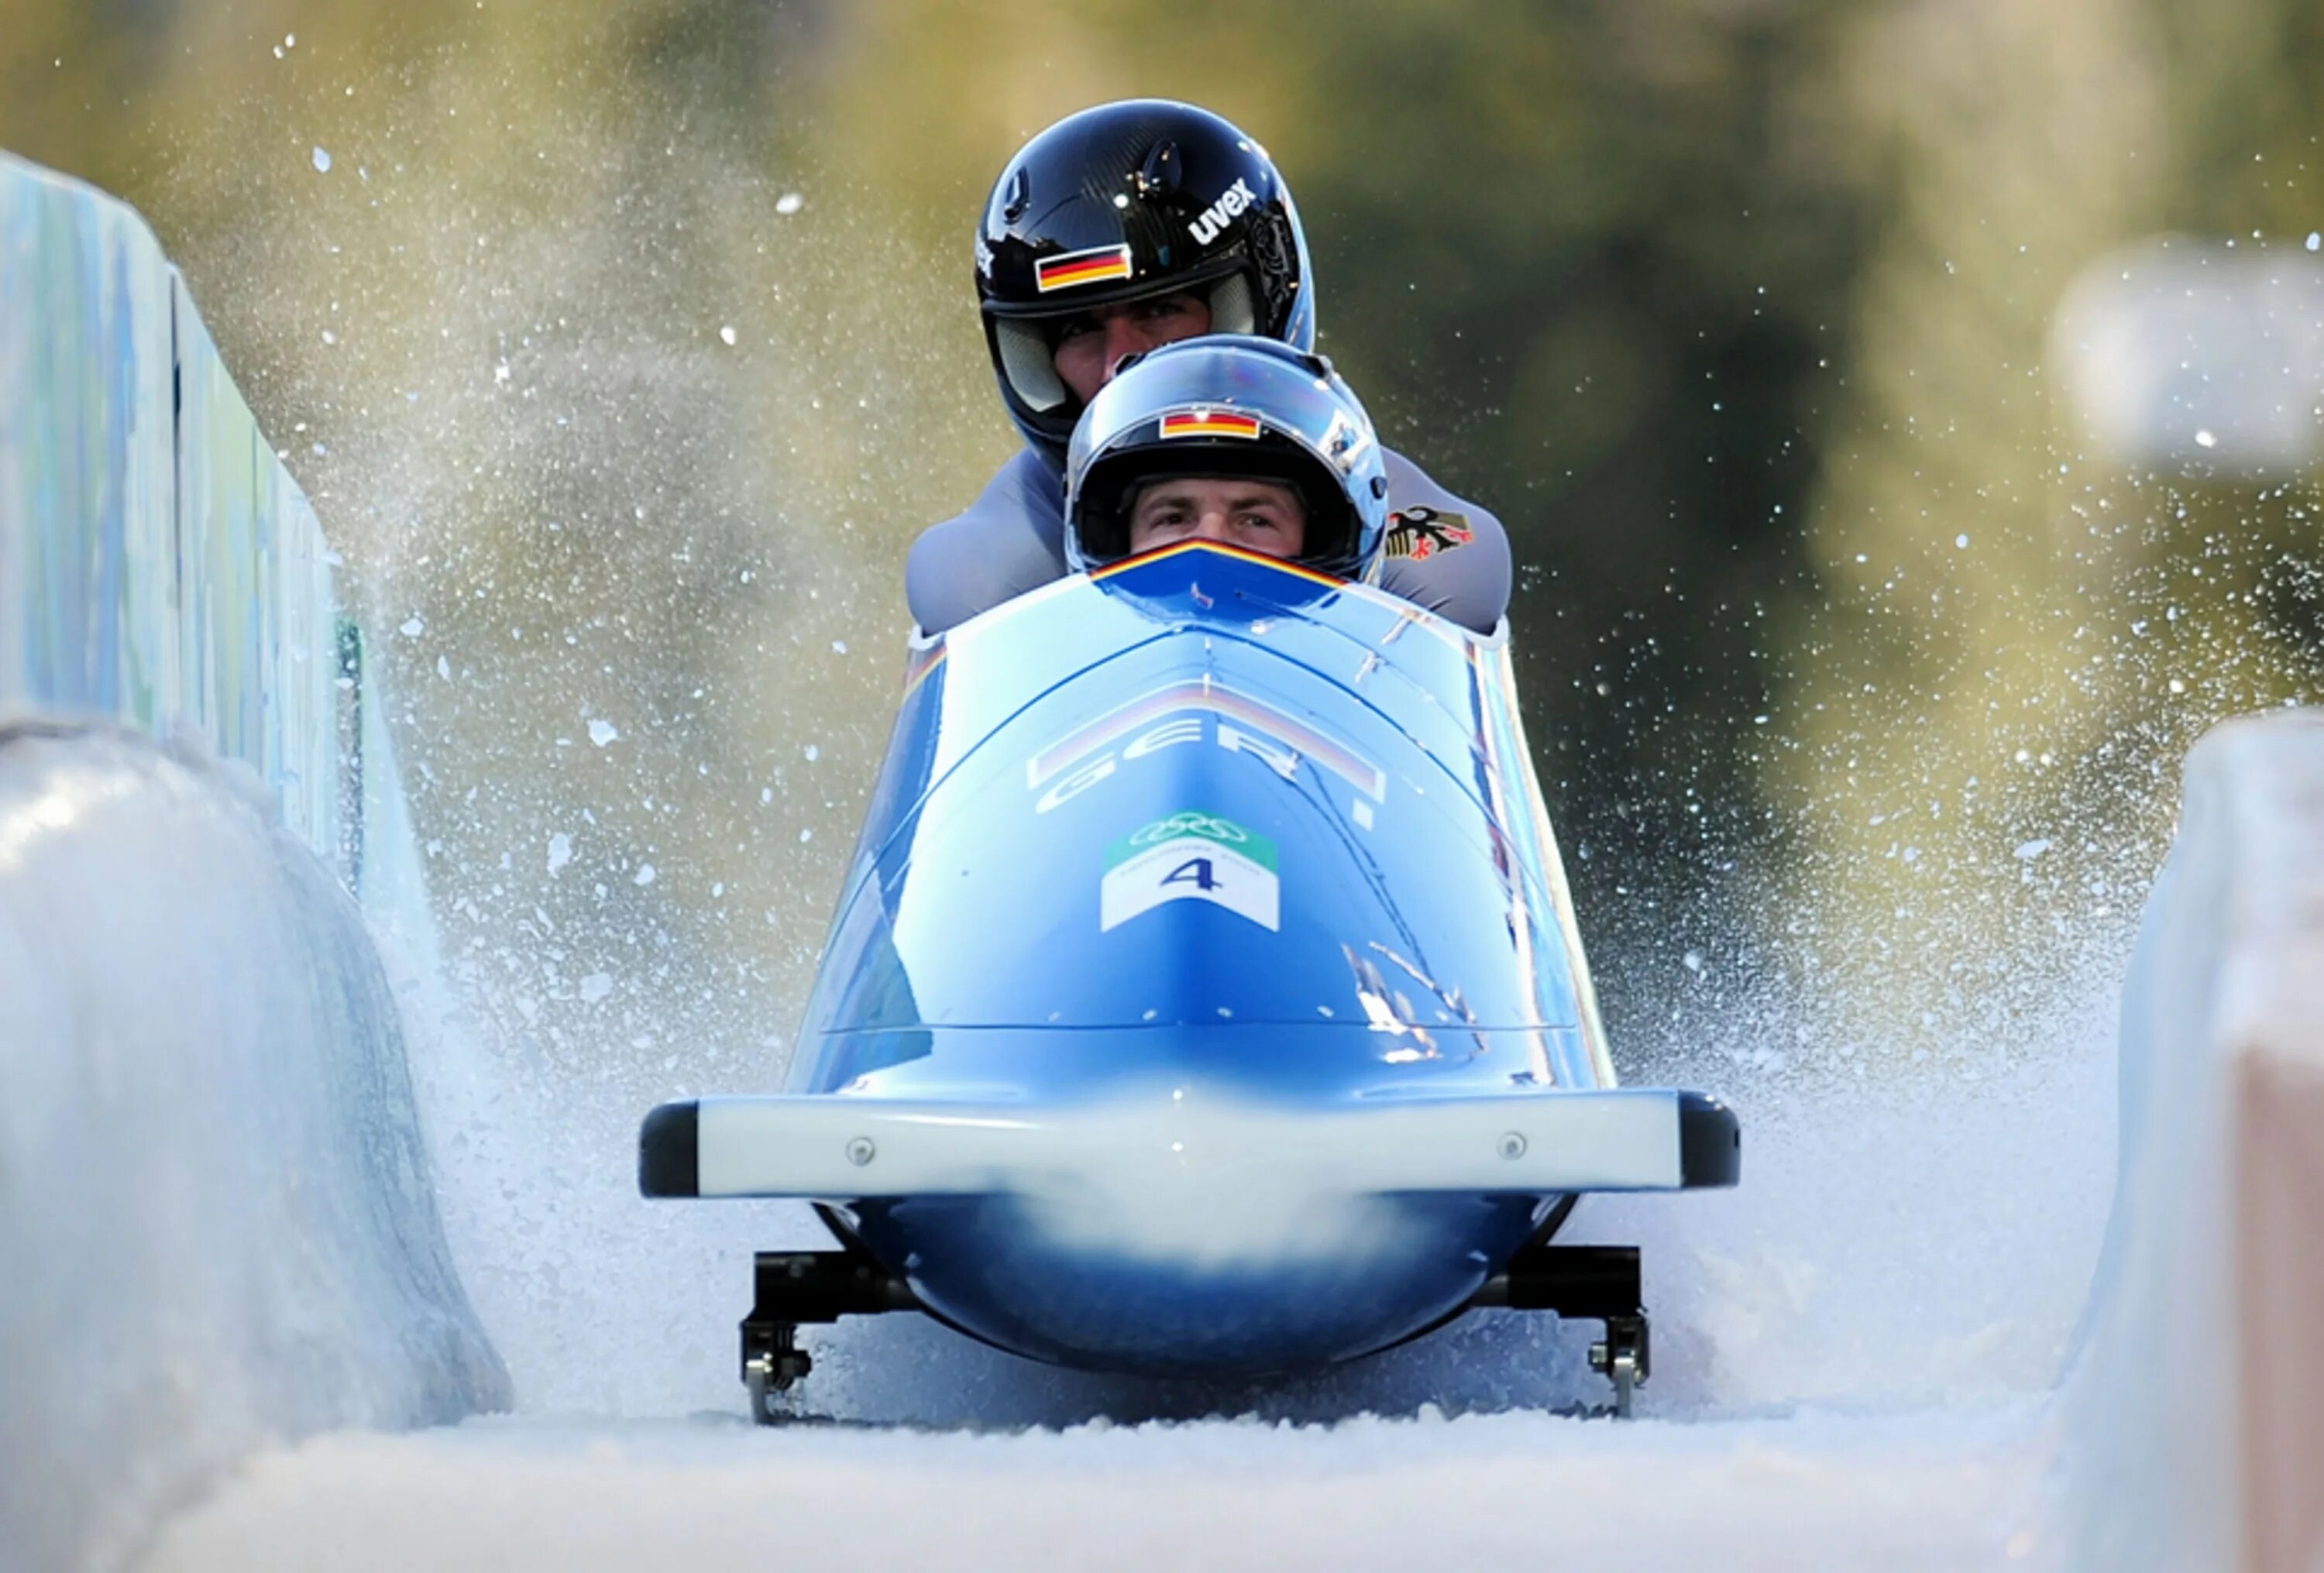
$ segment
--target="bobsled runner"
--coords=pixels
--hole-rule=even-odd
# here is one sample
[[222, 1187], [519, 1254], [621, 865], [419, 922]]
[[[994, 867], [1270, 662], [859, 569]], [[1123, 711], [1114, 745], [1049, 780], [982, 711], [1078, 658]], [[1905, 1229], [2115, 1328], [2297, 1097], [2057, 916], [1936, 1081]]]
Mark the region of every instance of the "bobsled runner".
[[914, 1309], [1015, 1354], [1085, 1368], [1220, 1377], [1294, 1371], [1364, 1356], [1420, 1335], [1479, 1305], [1536, 1308], [1605, 1324], [1591, 1356], [1625, 1413], [1650, 1358], [1636, 1249], [1549, 1243], [1581, 1195], [1733, 1185], [1740, 1164], [1737, 1119], [1709, 1096], [1617, 1086], [1563, 871], [1519, 723], [1508, 651], [1389, 595], [1269, 557], [1202, 542], [1170, 547], [1035, 591], [915, 648], [905, 695], [780, 1095], [688, 1099], [653, 1109], [641, 1131], [641, 1187], [648, 1196], [809, 1199], [836, 1237], [835, 1250], [761, 1254], [742, 1357], [754, 1420], [810, 1365], [797, 1329], [845, 1315]]

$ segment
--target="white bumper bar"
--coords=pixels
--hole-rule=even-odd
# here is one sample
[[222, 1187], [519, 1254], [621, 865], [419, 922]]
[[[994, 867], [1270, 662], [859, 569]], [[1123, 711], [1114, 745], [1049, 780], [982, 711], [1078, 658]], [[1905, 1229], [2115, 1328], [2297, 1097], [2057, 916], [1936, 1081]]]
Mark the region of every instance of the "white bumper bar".
[[1628, 1090], [1403, 1099], [1296, 1112], [1167, 1092], [1107, 1106], [968, 1104], [835, 1095], [709, 1098], [659, 1106], [640, 1132], [640, 1187], [645, 1196], [788, 1198], [834, 1200], [1054, 1190], [1084, 1175], [1147, 1173], [1166, 1185], [1175, 1171], [1214, 1185], [1222, 1178], [1363, 1193], [1437, 1191], [1553, 1194], [1732, 1186], [1739, 1174], [1739, 1128], [1730, 1109], [1699, 1092]]

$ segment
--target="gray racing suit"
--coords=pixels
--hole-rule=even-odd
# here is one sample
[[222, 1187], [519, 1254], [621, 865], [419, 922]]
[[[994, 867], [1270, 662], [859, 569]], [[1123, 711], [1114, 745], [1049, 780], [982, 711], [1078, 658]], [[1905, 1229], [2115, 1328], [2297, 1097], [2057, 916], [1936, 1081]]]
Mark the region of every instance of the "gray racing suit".
[[[937, 634], [1013, 597], [1065, 575], [1062, 480], [1029, 446], [1006, 464], [966, 511], [923, 532], [910, 550], [906, 576], [908, 608], [923, 631]], [[1479, 632], [1491, 632], [1506, 611], [1511, 586], [1511, 553], [1499, 519], [1441, 488], [1409, 459], [1383, 449], [1392, 517], [1382, 588]]]

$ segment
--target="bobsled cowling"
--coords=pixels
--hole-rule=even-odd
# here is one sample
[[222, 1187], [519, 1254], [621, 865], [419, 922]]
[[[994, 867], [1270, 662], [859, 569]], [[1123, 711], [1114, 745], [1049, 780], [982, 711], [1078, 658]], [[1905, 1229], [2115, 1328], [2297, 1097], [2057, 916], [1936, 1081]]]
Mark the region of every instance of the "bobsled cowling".
[[1006, 1348], [1062, 1363], [1144, 1371], [1260, 1372], [1321, 1364], [1389, 1346], [1461, 1310], [1572, 1193], [1733, 1184], [1738, 1147], [1733, 1115], [1701, 1094], [1617, 1088], [1563, 873], [1519, 724], [1505, 642], [1475, 638], [1393, 596], [1237, 549], [1192, 542], [1045, 587], [919, 647], [781, 1095], [665, 1104], [641, 1135], [641, 1185], [650, 1195], [807, 1197], [936, 1315]]

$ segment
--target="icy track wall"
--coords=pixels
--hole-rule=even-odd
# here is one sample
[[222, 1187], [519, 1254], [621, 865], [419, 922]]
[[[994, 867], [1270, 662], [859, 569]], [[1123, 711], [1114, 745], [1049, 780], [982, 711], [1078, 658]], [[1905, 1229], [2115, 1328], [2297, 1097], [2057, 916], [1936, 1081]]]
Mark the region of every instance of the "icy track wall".
[[429, 1178], [396, 1007], [364, 916], [425, 925], [411, 839], [358, 627], [335, 613], [327, 556], [312, 511], [255, 427], [175, 271], [134, 211], [0, 153], [0, 1570], [113, 1567], [214, 1472], [263, 1442], [337, 1425], [410, 1426], [507, 1405], [508, 1380], [453, 1273]]
[[2121, 1028], [2121, 1158], [2116, 1199], [2080, 1356], [2061, 1397], [2076, 1564], [2090, 1573], [2176, 1573], [2200, 1568], [2304, 1573], [2324, 1565], [2324, 1345], [2319, 1338], [2324, 1256], [2316, 1220], [2324, 1216], [2324, 712], [2310, 710], [2234, 721], [2207, 735], [2188, 758], [2181, 828], [2144, 914], [2124, 996]]

